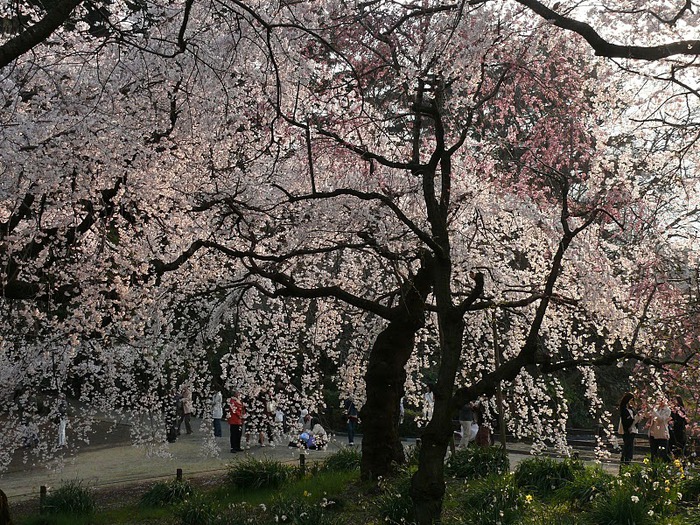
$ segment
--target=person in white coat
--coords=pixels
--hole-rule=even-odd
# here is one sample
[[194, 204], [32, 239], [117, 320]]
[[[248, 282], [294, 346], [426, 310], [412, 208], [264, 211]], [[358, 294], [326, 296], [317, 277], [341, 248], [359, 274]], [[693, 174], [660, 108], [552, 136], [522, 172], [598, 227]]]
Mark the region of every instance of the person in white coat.
[[663, 399], [650, 413], [650, 419], [649, 435], [651, 456], [652, 460], [658, 459], [666, 462], [670, 461], [669, 438], [669, 430], [668, 426], [671, 418], [671, 409], [667, 400]]
[[60, 394], [59, 398], [58, 407], [58, 447], [63, 447], [67, 445], [66, 438], [66, 432], [68, 417], [68, 406], [65, 394]]
[[223, 416], [223, 397], [221, 391], [217, 391], [213, 394], [211, 402], [212, 408], [212, 412], [214, 435], [216, 437], [222, 437], [222, 431], [221, 420]]

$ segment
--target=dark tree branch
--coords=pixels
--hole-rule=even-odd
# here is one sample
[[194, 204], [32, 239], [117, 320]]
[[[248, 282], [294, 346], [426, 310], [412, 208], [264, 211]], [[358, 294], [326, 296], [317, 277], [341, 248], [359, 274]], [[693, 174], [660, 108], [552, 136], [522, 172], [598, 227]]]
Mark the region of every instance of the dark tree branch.
[[252, 272], [281, 286], [274, 294], [279, 297], [293, 297], [310, 299], [313, 298], [333, 298], [362, 310], [373, 313], [387, 320], [401, 319], [403, 312], [353, 294], [337, 286], [320, 286], [311, 288], [307, 288], [297, 285], [291, 277], [281, 272], [270, 272], [256, 266]]
[[83, 2], [80, 0], [57, 0], [54, 4], [53, 8], [49, 10], [41, 20], [5, 43], [0, 48], [0, 69], [6, 66], [19, 57], [47, 39], [55, 30], [68, 20], [72, 11]]
[[653, 61], [676, 55], [696, 56], [700, 54], [700, 40], [691, 40], [677, 41], [655, 46], [637, 46], [613, 44], [600, 36], [593, 27], [586, 23], [578, 21], [560, 14], [546, 6], [537, 0], [515, 0], [519, 3], [560, 28], [576, 33], [583, 37], [593, 49], [596, 55], [611, 58], [623, 58]]
[[458, 311], [460, 312], [460, 315], [464, 315], [477, 300], [483, 292], [484, 286], [484, 273], [479, 272], [474, 275], [475, 284], [469, 295], [462, 301], [458, 307]]
[[414, 234], [434, 252], [438, 254], [442, 253], [442, 249], [429, 234], [420, 228], [386, 195], [374, 192], [365, 192], [349, 189], [339, 189], [329, 192], [317, 192], [313, 194], [296, 196], [291, 194], [281, 187], [275, 184], [274, 186], [285, 194], [290, 202], [294, 202], [319, 199], [328, 199], [341, 196], [351, 196], [365, 201], [376, 200], [388, 207], [394, 214], [400, 222], [407, 226]]
[[633, 352], [625, 351], [620, 351], [593, 358], [579, 359], [573, 359], [554, 362], [547, 360], [543, 360], [538, 366], [543, 373], [548, 374], [561, 370], [569, 369], [584, 366], [608, 366], [616, 363], [622, 360], [634, 360], [653, 367], [662, 369], [669, 365], [686, 366], [698, 352], [691, 352], [686, 358], [681, 360], [675, 359], [657, 359], [644, 355]]

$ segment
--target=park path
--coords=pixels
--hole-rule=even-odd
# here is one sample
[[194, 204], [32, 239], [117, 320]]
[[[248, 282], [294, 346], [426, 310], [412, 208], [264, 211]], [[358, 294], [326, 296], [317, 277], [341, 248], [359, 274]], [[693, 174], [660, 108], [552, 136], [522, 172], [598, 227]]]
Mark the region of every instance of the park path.
[[[42, 464], [25, 464], [19, 456], [0, 477], [0, 487], [7, 495], [10, 503], [39, 498], [40, 486], [56, 487], [67, 481], [78, 481], [92, 488], [107, 488], [111, 486], [122, 486], [175, 477], [177, 469], [182, 469], [184, 477], [211, 474], [224, 473], [231, 461], [239, 461], [247, 457], [264, 458], [298, 464], [301, 452], [307, 462], [318, 461], [347, 445], [344, 436], [334, 436], [325, 451], [301, 451], [287, 446], [265, 447], [253, 446], [242, 453], [230, 454], [227, 428], [223, 438], [214, 438], [207, 435], [198, 422], [192, 426], [196, 431], [190, 435], [182, 435], [172, 444], [165, 443], [157, 450], [149, 450], [144, 447], [131, 445], [125, 433], [105, 439], [100, 445], [73, 449], [69, 447], [64, 457]], [[529, 445], [509, 442], [508, 447], [511, 469], [520, 461], [529, 456]], [[618, 469], [617, 462], [603, 463], [605, 470], [616, 473]], [[356, 446], [361, 446], [361, 436], [356, 436]], [[581, 453], [582, 459], [588, 461], [592, 459]], [[415, 440], [408, 440], [407, 444], [415, 443]]]
[[[37, 498], [41, 486], [56, 487], [65, 482], [77, 480], [92, 488], [100, 488], [175, 477], [177, 469], [182, 469], [185, 476], [208, 474], [223, 472], [232, 461], [239, 461], [247, 457], [268, 458], [284, 462], [299, 462], [300, 450], [288, 446], [262, 447], [255, 445], [241, 453], [233, 454], [229, 451], [228, 429], [225, 429], [225, 437], [213, 438], [198, 430], [189, 435], [181, 434], [175, 443], [164, 443], [157, 447], [134, 446], [125, 441], [75, 449], [69, 448], [63, 457], [51, 460], [44, 465], [24, 463], [20, 457], [12, 462], [8, 470], [0, 475], [0, 487], [11, 502]], [[345, 445], [340, 437], [332, 441], [325, 451], [305, 451], [305, 459], [312, 461], [322, 459]]]

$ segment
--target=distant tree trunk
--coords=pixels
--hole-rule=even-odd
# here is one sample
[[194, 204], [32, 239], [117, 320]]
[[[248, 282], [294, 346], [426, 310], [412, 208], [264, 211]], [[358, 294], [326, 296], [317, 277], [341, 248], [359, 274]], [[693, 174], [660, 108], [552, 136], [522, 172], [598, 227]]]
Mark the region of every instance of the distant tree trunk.
[[422, 265], [415, 278], [404, 285], [399, 302], [394, 308], [396, 314], [387, 327], [379, 334], [372, 347], [365, 376], [366, 388], [366, 401], [360, 412], [362, 437], [361, 477], [367, 481], [390, 475], [397, 464], [403, 463], [405, 459], [403, 448], [398, 431], [399, 411], [399, 402], [404, 393], [404, 385], [406, 377], [405, 366], [414, 348], [416, 332], [424, 325], [425, 301], [431, 287], [431, 260], [426, 260]]

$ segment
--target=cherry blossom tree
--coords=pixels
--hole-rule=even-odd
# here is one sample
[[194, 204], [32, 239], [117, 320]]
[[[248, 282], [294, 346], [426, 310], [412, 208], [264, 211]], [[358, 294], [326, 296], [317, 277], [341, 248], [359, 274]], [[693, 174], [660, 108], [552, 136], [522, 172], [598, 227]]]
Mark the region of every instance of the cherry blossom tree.
[[[494, 42], [480, 42], [483, 55], [469, 58], [433, 54], [450, 46], [437, 39], [413, 41], [408, 35], [416, 35], [387, 16], [375, 17], [390, 30], [373, 30], [392, 42], [387, 57], [381, 56], [382, 42], [365, 46], [380, 62], [372, 69], [360, 61], [365, 47], [353, 53], [339, 51], [340, 43], [316, 31], [301, 49], [309, 81], [288, 87], [280, 80], [303, 61], [286, 45], [280, 53], [271, 45], [277, 93], [273, 102], [281, 120], [272, 131], [287, 139], [301, 155], [278, 159], [274, 185], [281, 193], [274, 215], [296, 226], [294, 248], [288, 247], [293, 233], [284, 225], [284, 236], [268, 248], [269, 220], [263, 233], [245, 234], [265, 250], [232, 250], [223, 241], [195, 243], [189, 255], [204, 248], [247, 259], [253, 273], [276, 284], [267, 294], [308, 298], [331, 297], [385, 318], [388, 323], [372, 347], [365, 377], [367, 399], [362, 413], [366, 423], [363, 474], [370, 477], [390, 472], [390, 460], [401, 459], [392, 428], [405, 379], [405, 367], [427, 312], [434, 312], [438, 333], [440, 366], [435, 414], [424, 435], [421, 462], [412, 490], [419, 522], [430, 522], [439, 517], [442, 492], [442, 462], [451, 432], [451, 414], [457, 405], [478, 395], [492, 394], [500, 381], [511, 381], [522, 399], [529, 390], [537, 408], [556, 413], [558, 397], [544, 394], [550, 372], [569, 367], [612, 363], [624, 358], [651, 360], [637, 348], [638, 325], [630, 321], [631, 285], [638, 283], [634, 275], [615, 275], [614, 262], [628, 246], [619, 239], [609, 242], [625, 209], [641, 205], [608, 163], [604, 138], [595, 134], [595, 113], [582, 86], [588, 85], [579, 60], [560, 60], [553, 76], [535, 67], [530, 54], [522, 53], [517, 61], [501, 60]], [[452, 390], [465, 346], [465, 314], [497, 306], [521, 313], [510, 323], [510, 350], [498, 369], [483, 368], [481, 374], [465, 374], [469, 384], [454, 397]], [[367, 251], [391, 269], [394, 286], [378, 288], [388, 299], [371, 300], [356, 280], [335, 280], [318, 286], [322, 255], [342, 254], [345, 263], [353, 250]], [[500, 221], [502, 212], [517, 226], [515, 232], [486, 224], [475, 196], [476, 181], [467, 177], [479, 167], [479, 181], [494, 184], [486, 202], [499, 202], [503, 195], [526, 202], [516, 211], [502, 205], [487, 209]], [[401, 96], [380, 96], [393, 63], [430, 64], [430, 71], [416, 71]], [[477, 249], [454, 259], [451, 243], [455, 235], [481, 245], [482, 228], [501, 241], [495, 253]], [[518, 269], [516, 253], [527, 253], [520, 276], [502, 280], [518, 284], [485, 290], [483, 267], [496, 274], [494, 261], [503, 261], [505, 276]], [[351, 227], [359, 213], [352, 200], [368, 201], [372, 216], [385, 208], [381, 226], [364, 218], [362, 228]], [[288, 36], [291, 24], [257, 14], [254, 21], [270, 36], [283, 26]], [[462, 37], [458, 20], [432, 16], [417, 22], [433, 28], [444, 24]], [[480, 211], [479, 227], [447, 219], [463, 215], [462, 206]], [[336, 16], [328, 14], [353, 42], [364, 41]], [[600, 348], [586, 339], [590, 332], [603, 334], [610, 348]], [[286, 174], [295, 174], [302, 158], [308, 178], [285, 181]], [[562, 82], [548, 92], [557, 78], [578, 79], [568, 91]], [[399, 99], [413, 99], [412, 111], [402, 114]], [[233, 216], [228, 204], [209, 198], [207, 208], [224, 203], [225, 216]], [[328, 210], [343, 207], [342, 228]], [[564, 265], [574, 245], [579, 265]], [[536, 42], [535, 51], [551, 50], [552, 42]], [[417, 182], [394, 189], [402, 175]], [[537, 241], [518, 232], [543, 230]], [[484, 361], [476, 343], [471, 358]], [[600, 282], [600, 274], [613, 278], [615, 285]], [[377, 70], [386, 76], [362, 82]], [[518, 242], [525, 242], [529, 249], [511, 251]], [[555, 420], [555, 429], [562, 430], [565, 417]], [[300, 43], [310, 34], [298, 27]], [[614, 294], [601, 300], [601, 288]], [[370, 175], [353, 180], [353, 171]], [[478, 78], [465, 88], [459, 81]], [[378, 122], [395, 122], [391, 127], [379, 127]], [[596, 296], [595, 304], [578, 297]], [[434, 29], [431, 36], [452, 32]], [[365, 189], [378, 180], [380, 189]], [[450, 208], [457, 193], [459, 206]], [[452, 73], [448, 66], [466, 68]], [[502, 294], [517, 296], [504, 302]], [[573, 242], [587, 236], [589, 243]], [[455, 177], [455, 165], [463, 170]]]
[[[596, 398], [595, 366], [631, 360], [652, 366], [670, 358], [680, 362], [695, 350], [692, 330], [675, 356], [658, 334], [670, 305], [689, 321], [693, 318], [672, 276], [677, 268], [697, 266], [692, 240], [695, 203], [692, 147], [668, 151], [648, 118], [636, 125], [617, 94], [616, 75], [563, 35], [533, 25], [530, 13], [515, 4], [401, 6], [372, 3], [275, 4], [230, 2], [163, 7], [155, 21], [131, 12], [129, 40], [116, 35], [33, 48], [31, 60], [18, 59], [3, 79], [3, 220], [4, 314], [13, 327], [3, 340], [3, 386], [22, 402], [6, 404], [18, 426], [22, 416], [17, 408], [52, 381], [56, 390], [79, 377], [81, 397], [102, 409], [133, 410], [143, 415], [167, 410], [167, 390], [188, 379], [203, 394], [214, 369], [231, 387], [274, 388], [287, 370], [299, 370], [298, 385], [284, 384], [286, 410], [321, 406], [319, 359], [334, 359], [343, 393], [361, 397], [364, 432], [362, 473], [367, 479], [387, 475], [404, 456], [397, 430], [399, 398], [416, 396], [423, 364], [433, 363], [437, 376], [435, 412], [423, 435], [419, 469], [411, 488], [418, 523], [438, 520], [444, 488], [442, 466], [451, 434], [452, 413], [463, 403], [505, 388], [513, 401], [505, 415], [510, 429], [521, 435], [549, 436], [562, 448], [567, 408], [556, 372], [577, 367], [584, 375], [592, 407], [605, 423], [610, 420]], [[162, 437], [163, 425], [157, 415], [156, 431], [136, 438], [150, 441]], [[337, 340], [349, 332], [348, 348], [338, 349]], [[224, 334], [236, 325], [236, 339]]]

